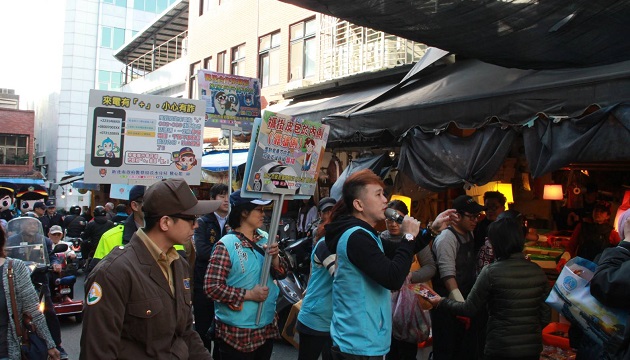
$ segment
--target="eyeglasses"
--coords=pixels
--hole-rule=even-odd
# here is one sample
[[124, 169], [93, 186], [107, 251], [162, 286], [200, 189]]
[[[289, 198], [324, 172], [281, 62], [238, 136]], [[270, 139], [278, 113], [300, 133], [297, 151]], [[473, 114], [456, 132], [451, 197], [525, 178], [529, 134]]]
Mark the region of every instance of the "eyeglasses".
[[386, 217], [385, 222], [389, 224], [394, 224], [398, 225], [398, 223], [394, 220], [387, 218]]
[[168, 217], [180, 219], [187, 221], [191, 221], [194, 224], [199, 217], [200, 216], [192, 215], [177, 214], [173, 215], [167, 215]]
[[461, 215], [468, 218], [471, 221], [477, 221], [481, 218], [481, 214], [476, 214], [460, 213], [460, 215]]
[[60, 236], [63, 234], [61, 233], [53, 233], [49, 234], [49, 236]]

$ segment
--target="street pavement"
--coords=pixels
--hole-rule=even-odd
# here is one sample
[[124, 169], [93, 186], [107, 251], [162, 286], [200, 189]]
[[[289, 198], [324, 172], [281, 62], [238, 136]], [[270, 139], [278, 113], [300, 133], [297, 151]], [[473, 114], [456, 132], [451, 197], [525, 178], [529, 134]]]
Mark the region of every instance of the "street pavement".
[[[79, 358], [80, 348], [80, 340], [82, 328], [82, 324], [76, 323], [74, 317], [60, 318], [62, 337], [62, 342], [65, 349], [68, 354], [70, 360], [76, 360]], [[271, 359], [274, 360], [293, 360], [297, 359], [297, 351], [294, 347], [283, 341], [278, 340], [274, 345], [273, 353]], [[83, 286], [84, 280], [84, 275], [79, 275], [75, 287], [75, 296], [82, 298], [84, 297], [84, 290]]]

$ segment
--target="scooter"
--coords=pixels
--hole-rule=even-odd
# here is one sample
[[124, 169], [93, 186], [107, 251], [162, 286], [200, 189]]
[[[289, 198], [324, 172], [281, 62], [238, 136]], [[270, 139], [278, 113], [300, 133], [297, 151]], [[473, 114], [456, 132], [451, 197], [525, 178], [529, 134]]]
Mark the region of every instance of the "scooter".
[[[277, 281], [280, 292], [276, 305], [276, 311], [278, 315], [278, 325], [280, 330], [283, 329], [292, 306], [303, 298], [308, 281], [308, 277], [310, 273], [310, 255], [312, 247], [312, 241], [310, 237], [295, 240], [287, 238], [280, 239], [278, 243], [279, 247], [279, 256], [285, 259], [288, 265], [287, 276], [283, 279]], [[288, 223], [283, 231], [287, 232]]]
[[[44, 299], [44, 286], [49, 284], [49, 273], [53, 273], [53, 269], [50, 261], [47, 243], [39, 220], [31, 217], [21, 217], [10, 220], [7, 226], [7, 231], [8, 237], [6, 243], [6, 250], [9, 257], [22, 260], [31, 271], [31, 279], [40, 298], [40, 309], [43, 311], [45, 304]], [[53, 303], [55, 311], [58, 316], [70, 315], [75, 317], [78, 323], [82, 320], [83, 301], [74, 301], [70, 299], [69, 301], [55, 302], [54, 297], [54, 287], [51, 285], [51, 294], [53, 297]], [[65, 253], [68, 249], [68, 244], [60, 243], [54, 247], [53, 251], [56, 255]]]

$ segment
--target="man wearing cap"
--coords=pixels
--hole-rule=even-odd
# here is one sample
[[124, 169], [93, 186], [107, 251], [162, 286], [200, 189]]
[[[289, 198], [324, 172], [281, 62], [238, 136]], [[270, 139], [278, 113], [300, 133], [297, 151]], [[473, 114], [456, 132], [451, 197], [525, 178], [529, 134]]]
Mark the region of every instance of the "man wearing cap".
[[52, 226], [57, 225], [63, 228], [63, 219], [62, 215], [56, 212], [56, 208], [55, 201], [50, 199], [45, 202], [46, 208], [46, 212], [40, 219], [44, 227], [44, 231], [46, 231], [52, 227]]
[[313, 242], [320, 238], [319, 234], [317, 233], [319, 224], [326, 223], [330, 220], [331, 210], [335, 206], [337, 201], [331, 197], [326, 197], [319, 200], [318, 206], [318, 213], [319, 217], [317, 221], [313, 224], [315, 227], [315, 234], [313, 234]]
[[[452, 224], [438, 235], [434, 241], [432, 250], [437, 263], [437, 271], [432, 282], [434, 289], [439, 295], [463, 302], [475, 283], [476, 255], [474, 250], [475, 246], [473, 232], [477, 224], [480, 212], [485, 209], [471, 197], [466, 195], [462, 195], [453, 200], [453, 207], [457, 212], [457, 218]], [[452, 359], [476, 359], [476, 339], [473, 331], [466, 331], [470, 326], [470, 318], [457, 318], [444, 308], [434, 308], [431, 312], [433, 339], [433, 351], [435, 360]]]
[[153, 184], [145, 192], [143, 206], [145, 225], [134, 234], [127, 245], [116, 248], [95, 267], [86, 280], [87, 293], [82, 334], [80, 359], [212, 359], [192, 324], [191, 280], [189, 276], [187, 261], [182, 260], [173, 246], [177, 244], [182, 245], [191, 239], [197, 225], [195, 216], [215, 211], [220, 205], [221, 201], [198, 201], [183, 178], [172, 178]]
[[[228, 229], [227, 220], [229, 209], [229, 197], [228, 193], [229, 187], [225, 184], [214, 184], [210, 190], [210, 200], [220, 200], [222, 203], [220, 207], [212, 213], [206, 214], [198, 219], [198, 225], [194, 235], [194, 244], [196, 253], [194, 275], [193, 307], [195, 322], [195, 329], [200, 335], [206, 347], [210, 350], [212, 346], [212, 341], [206, 335], [214, 317], [214, 301], [210, 300], [206, 295], [203, 288], [205, 280], [204, 280], [209, 260], [215, 244], [226, 234]], [[218, 347], [214, 346], [213, 358], [218, 358]]]
[[142, 211], [143, 198], [145, 190], [145, 186], [139, 185], [134, 185], [129, 192], [129, 203], [132, 213], [126, 219], [123, 224], [120, 224], [105, 232], [101, 237], [95, 250], [94, 255], [88, 266], [87, 271], [91, 271], [98, 263], [102, 259], [113, 249], [117, 246], [127, 244], [135, 232], [144, 225], [144, 214]]

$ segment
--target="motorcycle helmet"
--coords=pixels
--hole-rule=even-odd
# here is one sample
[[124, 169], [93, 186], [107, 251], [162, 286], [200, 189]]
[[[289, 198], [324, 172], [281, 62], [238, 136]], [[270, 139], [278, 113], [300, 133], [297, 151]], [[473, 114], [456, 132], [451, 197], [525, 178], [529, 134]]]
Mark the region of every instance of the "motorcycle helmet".
[[94, 217], [105, 216], [106, 216], [107, 213], [105, 207], [103, 206], [97, 206], [94, 208], [93, 215]]
[[81, 207], [77, 205], [70, 207], [69, 212], [72, 215], [80, 215], [81, 211]]

